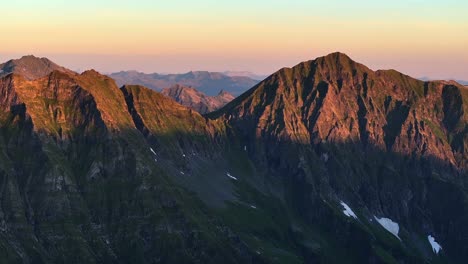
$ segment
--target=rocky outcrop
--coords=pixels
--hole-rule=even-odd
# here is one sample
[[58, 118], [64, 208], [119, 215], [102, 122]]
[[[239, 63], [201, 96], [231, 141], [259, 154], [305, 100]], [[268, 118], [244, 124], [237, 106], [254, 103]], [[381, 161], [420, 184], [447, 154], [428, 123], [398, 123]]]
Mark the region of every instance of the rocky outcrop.
[[[313, 263], [465, 263], [468, 258], [467, 237], [468, 206], [467, 183], [467, 89], [454, 82], [422, 82], [392, 70], [373, 71], [340, 53], [334, 53], [277, 72], [219, 110], [203, 115], [143, 86], [127, 85], [119, 89], [112, 79], [92, 70], [79, 74], [56, 71], [30, 81], [17, 73], [0, 78], [0, 258], [7, 263]], [[440, 253], [433, 250], [434, 240], [442, 246]]]

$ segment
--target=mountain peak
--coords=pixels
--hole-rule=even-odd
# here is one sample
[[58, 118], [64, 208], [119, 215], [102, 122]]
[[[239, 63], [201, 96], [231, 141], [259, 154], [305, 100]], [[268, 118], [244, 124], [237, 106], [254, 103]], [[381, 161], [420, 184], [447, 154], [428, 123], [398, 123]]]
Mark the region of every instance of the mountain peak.
[[40, 78], [46, 76], [55, 70], [68, 73], [75, 74], [74, 72], [68, 69], [58, 65], [50, 60], [46, 58], [40, 58], [33, 55], [25, 55], [18, 59], [13, 59], [6, 62], [0, 65], [0, 77], [6, 76], [11, 73], [15, 73], [21, 75], [27, 79], [32, 80]]
[[326, 58], [330, 58], [344, 60], [352, 60], [347, 54], [337, 51], [335, 52], [333, 52], [328, 54], [322, 57]]
[[352, 68], [356, 66], [357, 65], [361, 65], [349, 57], [347, 54], [339, 52], [335, 52], [324, 56], [316, 58], [314, 61], [318, 64], [324, 66], [322, 65], [327, 65], [332, 67], [340, 65], [343, 66], [344, 69], [349, 68], [347, 69]]
[[[244, 129], [251, 129], [255, 132], [242, 132], [255, 134], [260, 129], [263, 135], [299, 143], [312, 144], [325, 140], [339, 142], [350, 140], [361, 142], [362, 146], [372, 145], [389, 151], [408, 152], [419, 146], [408, 146], [407, 133], [413, 133], [415, 138], [427, 132], [426, 144], [432, 146], [431, 155], [454, 164], [464, 164], [460, 150], [451, 146], [440, 131], [445, 131], [452, 137], [459, 137], [463, 143], [463, 128], [467, 118], [463, 116], [466, 108], [462, 102], [463, 90], [456, 85], [445, 82], [424, 83], [394, 70], [373, 71], [361, 64], [354, 61], [345, 54], [337, 52], [314, 60], [301, 63], [292, 68], [283, 69], [272, 75], [213, 115], [224, 114], [227, 118], [237, 115], [236, 125]], [[440, 115], [435, 115], [434, 105], [445, 111], [446, 120], [440, 120]], [[415, 124], [419, 124], [426, 123], [429, 131], [420, 132]], [[445, 145], [439, 149], [437, 139], [442, 139]], [[422, 153], [428, 154], [424, 149], [417, 149]]]
[[94, 69], [90, 69], [88, 70], [87, 70], [81, 73], [82, 76], [105, 76], [103, 75]]

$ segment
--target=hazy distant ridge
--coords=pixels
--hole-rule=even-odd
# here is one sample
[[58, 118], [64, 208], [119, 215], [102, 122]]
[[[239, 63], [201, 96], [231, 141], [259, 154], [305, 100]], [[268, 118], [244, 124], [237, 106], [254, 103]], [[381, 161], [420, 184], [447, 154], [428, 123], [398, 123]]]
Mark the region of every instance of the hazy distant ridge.
[[120, 86], [127, 84], [133, 84], [142, 85], [155, 90], [160, 91], [165, 88], [168, 88], [176, 84], [193, 87], [209, 96], [215, 96], [222, 90], [223, 90], [237, 96], [249, 89], [258, 83], [259, 81], [246, 76], [229, 76], [225, 74], [217, 72], [199, 71], [193, 71], [182, 74], [160, 74], [156, 73], [148, 74], [135, 71], [123, 71], [110, 74], [110, 77], [116, 80], [117, 84]]

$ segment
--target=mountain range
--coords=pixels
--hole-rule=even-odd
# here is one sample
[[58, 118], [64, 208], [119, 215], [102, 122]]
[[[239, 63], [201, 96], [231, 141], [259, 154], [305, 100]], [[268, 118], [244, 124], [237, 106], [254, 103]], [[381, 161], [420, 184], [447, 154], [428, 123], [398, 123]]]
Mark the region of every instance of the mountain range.
[[194, 110], [202, 114], [205, 114], [217, 110], [231, 101], [236, 97], [229, 93], [222, 90], [218, 95], [214, 96], [208, 96], [200, 92], [192, 87], [188, 87], [177, 84], [171, 87], [163, 89], [161, 93], [173, 99], [177, 102]]
[[182, 74], [160, 74], [156, 73], [148, 74], [135, 71], [120, 71], [122, 72], [113, 73], [108, 76], [113, 77], [119, 86], [127, 84], [133, 84], [142, 85], [157, 91], [170, 87], [177, 84], [185, 86], [190, 86], [209, 96], [215, 96], [222, 90], [223, 90], [237, 96], [244, 92], [259, 82], [259, 80], [253, 79], [247, 76], [230, 76], [219, 72], [197, 71], [193, 71]]
[[34, 72], [50, 72], [38, 78], [27, 78], [29, 68], [0, 77], [0, 258], [7, 263], [466, 263], [468, 259], [468, 154], [468, 88], [452, 81], [421, 81], [393, 70], [374, 71], [341, 53], [332, 53], [274, 73], [218, 110], [202, 115], [149, 88], [138, 85], [125, 85], [119, 88], [114, 80], [93, 70], [79, 74], [59, 69], [29, 70]]

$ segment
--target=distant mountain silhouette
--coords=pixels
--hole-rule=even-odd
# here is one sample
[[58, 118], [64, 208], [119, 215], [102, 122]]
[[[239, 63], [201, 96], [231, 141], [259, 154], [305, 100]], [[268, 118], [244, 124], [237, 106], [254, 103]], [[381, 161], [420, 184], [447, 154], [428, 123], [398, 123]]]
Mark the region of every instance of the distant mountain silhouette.
[[209, 96], [215, 96], [222, 90], [230, 93], [236, 96], [244, 92], [259, 82], [258, 80], [243, 76], [228, 76], [224, 74], [216, 72], [198, 71], [193, 71], [182, 74], [156, 74], [158, 73], [149, 74], [133, 71], [124, 71], [110, 74], [110, 77], [114, 78], [118, 85], [133, 84], [142, 85], [157, 91], [170, 87], [176, 84], [193, 87]]

